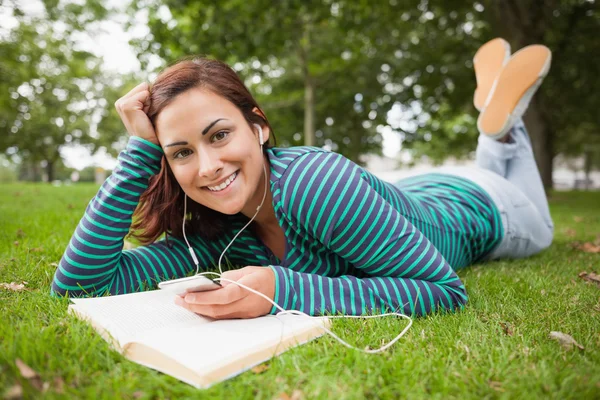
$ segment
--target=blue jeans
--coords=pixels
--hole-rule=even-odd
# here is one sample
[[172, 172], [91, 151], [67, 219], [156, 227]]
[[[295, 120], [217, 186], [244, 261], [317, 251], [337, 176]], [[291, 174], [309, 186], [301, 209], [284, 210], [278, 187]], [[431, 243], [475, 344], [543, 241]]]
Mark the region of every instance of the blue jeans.
[[502, 143], [480, 134], [476, 154], [476, 167], [443, 167], [438, 172], [456, 175], [469, 179], [483, 188], [490, 196], [500, 211], [504, 229], [504, 236], [501, 242], [486, 258], [489, 260], [503, 258], [521, 258], [535, 254], [551, 245], [553, 238], [554, 226], [549, 211], [547, 200], [541, 178], [535, 161], [529, 137], [522, 121], [518, 121], [510, 131], [511, 139], [509, 143]]

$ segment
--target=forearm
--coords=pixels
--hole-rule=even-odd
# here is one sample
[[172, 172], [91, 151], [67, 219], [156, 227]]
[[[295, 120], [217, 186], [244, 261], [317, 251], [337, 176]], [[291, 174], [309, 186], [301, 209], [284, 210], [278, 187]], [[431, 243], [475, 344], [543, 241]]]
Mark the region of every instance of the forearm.
[[[280, 266], [271, 266], [275, 273], [276, 284], [274, 300], [281, 308], [301, 311], [311, 315], [334, 314], [340, 313], [346, 315], [362, 315], [395, 311], [410, 315], [423, 315], [439, 310], [454, 311], [463, 307], [467, 300], [466, 292], [459, 278], [453, 272], [435, 282], [408, 278], [379, 277], [359, 278], [347, 275], [333, 278], [319, 275], [296, 272]], [[277, 312], [274, 306], [270, 313]]]
[[122, 251], [124, 238], [129, 232], [133, 214], [138, 204], [141, 194], [146, 190], [150, 177], [159, 171], [162, 152], [159, 147], [136, 137], [131, 137], [126, 150], [119, 155], [119, 164], [113, 173], [104, 183], [95, 197], [89, 204], [67, 247], [56, 272], [52, 287], [53, 292], [61, 294], [80, 295], [107, 292], [121, 281], [121, 292], [130, 291], [134, 285], [129, 284], [133, 275], [139, 275], [139, 271], [135, 270], [128, 259], [124, 259]]
[[[331, 153], [320, 153], [297, 158], [294, 162], [295, 168], [290, 168], [282, 178], [281, 190], [285, 210], [290, 223], [297, 223], [323, 246], [344, 260], [343, 277], [330, 277], [300, 273], [274, 266], [277, 275], [278, 303], [288, 308], [299, 309], [308, 313], [337, 312], [348, 314], [361, 314], [384, 310], [398, 310], [408, 314], [422, 315], [441, 308], [453, 310], [465, 303], [467, 298], [462, 284], [450, 266], [433, 244], [398, 210], [383, 198], [363, 177], [360, 168], [341, 156]], [[419, 209], [398, 207], [408, 214], [419, 215]], [[313, 261], [313, 265], [324, 265], [332, 260], [322, 260], [321, 262]], [[323, 276], [336, 269], [325, 268]]]

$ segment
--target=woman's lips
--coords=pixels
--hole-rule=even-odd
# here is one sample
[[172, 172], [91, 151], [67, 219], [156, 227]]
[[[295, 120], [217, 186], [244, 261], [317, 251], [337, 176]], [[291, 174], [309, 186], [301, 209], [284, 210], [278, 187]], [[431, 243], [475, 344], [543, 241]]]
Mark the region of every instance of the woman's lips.
[[202, 188], [206, 190], [213, 194], [218, 195], [229, 191], [230, 189], [236, 181], [239, 175], [239, 171], [240, 170], [236, 171], [232, 174], [229, 176], [235, 175], [233, 179], [229, 184], [228, 186], [221, 190], [215, 191], [208, 188], [208, 185]]

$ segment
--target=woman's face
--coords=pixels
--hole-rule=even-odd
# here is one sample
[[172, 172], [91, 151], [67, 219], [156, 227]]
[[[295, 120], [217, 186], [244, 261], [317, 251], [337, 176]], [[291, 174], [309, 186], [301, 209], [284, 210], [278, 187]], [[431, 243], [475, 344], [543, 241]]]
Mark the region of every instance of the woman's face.
[[[243, 211], [245, 215], [253, 214], [258, 204], [253, 204], [264, 195], [259, 188], [264, 188], [263, 157], [260, 148], [256, 126], [250, 127], [240, 110], [232, 103], [218, 95], [206, 90], [195, 88], [178, 95], [170, 104], [161, 111], [155, 122], [156, 134], [175, 177], [187, 196], [200, 204], [225, 214], [232, 215]], [[263, 136], [265, 143], [269, 136], [268, 128], [263, 127]]]

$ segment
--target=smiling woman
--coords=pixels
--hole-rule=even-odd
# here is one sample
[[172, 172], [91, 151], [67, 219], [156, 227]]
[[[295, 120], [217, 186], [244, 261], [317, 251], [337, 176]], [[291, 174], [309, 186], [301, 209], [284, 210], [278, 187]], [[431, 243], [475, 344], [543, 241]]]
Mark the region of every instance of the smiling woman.
[[[424, 175], [392, 184], [384, 182], [341, 155], [314, 147], [272, 148], [273, 133], [266, 116], [233, 70], [219, 61], [200, 58], [182, 61], [162, 72], [151, 88], [144, 82], [116, 102], [116, 107], [131, 137], [127, 147], [119, 156], [119, 164], [89, 205], [56, 271], [52, 293], [70, 296], [116, 294], [138, 291], [163, 280], [185, 276], [196, 268], [184, 240], [184, 226], [202, 269], [215, 264], [223, 252], [232, 264], [247, 266], [222, 275], [266, 295], [281, 307], [316, 314], [340, 313], [358, 315], [389, 311], [421, 315], [437, 310], [457, 310], [467, 302], [466, 290], [454, 270], [484, 259], [529, 256], [548, 246], [552, 239], [552, 223], [525, 129], [516, 117], [502, 133], [482, 131], [477, 152], [479, 167]], [[266, 300], [234, 284], [223, 283], [223, 288], [208, 292], [188, 294], [177, 303], [199, 314], [217, 318], [254, 317], [278, 311]], [[541, 53], [529, 54], [520, 74], [533, 77], [520, 82], [512, 101], [531, 97], [534, 84]], [[129, 232], [145, 245], [123, 252], [123, 240]]]

